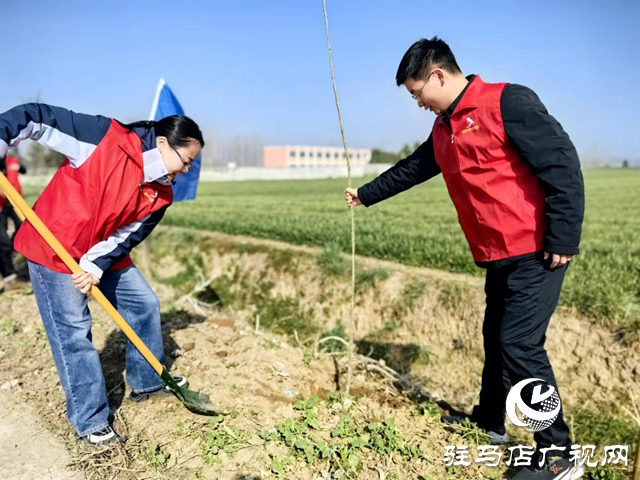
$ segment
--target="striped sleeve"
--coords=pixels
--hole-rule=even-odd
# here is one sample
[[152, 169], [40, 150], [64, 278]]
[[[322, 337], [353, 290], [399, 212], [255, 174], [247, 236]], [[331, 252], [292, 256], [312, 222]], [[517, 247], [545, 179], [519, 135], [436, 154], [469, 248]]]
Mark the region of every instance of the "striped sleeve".
[[101, 278], [104, 272], [109, 270], [119, 261], [128, 256], [133, 248], [139, 244], [148, 236], [161, 220], [168, 206], [167, 206], [147, 216], [140, 220], [120, 228], [113, 233], [109, 238], [94, 245], [80, 260], [79, 264], [82, 270]]
[[76, 113], [66, 109], [44, 104], [30, 103], [14, 107], [0, 115], [0, 157], [4, 155], [9, 147], [16, 147], [22, 140], [31, 139], [66, 156], [72, 167], [78, 168], [89, 158], [97, 146], [107, 133], [111, 125], [111, 120], [107, 117], [82, 114]]

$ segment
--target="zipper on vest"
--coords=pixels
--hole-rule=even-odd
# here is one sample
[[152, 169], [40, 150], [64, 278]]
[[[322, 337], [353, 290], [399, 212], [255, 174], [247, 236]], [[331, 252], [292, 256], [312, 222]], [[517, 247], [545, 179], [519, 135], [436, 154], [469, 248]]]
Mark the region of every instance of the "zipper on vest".
[[454, 136], [452, 132], [451, 137], [451, 142], [453, 145], [454, 141]]

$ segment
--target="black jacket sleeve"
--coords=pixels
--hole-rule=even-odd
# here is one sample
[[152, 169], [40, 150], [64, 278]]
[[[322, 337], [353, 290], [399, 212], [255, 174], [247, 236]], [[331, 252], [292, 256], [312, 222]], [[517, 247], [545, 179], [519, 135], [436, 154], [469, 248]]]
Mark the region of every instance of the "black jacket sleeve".
[[432, 136], [430, 135], [427, 141], [422, 144], [416, 151], [376, 178], [358, 189], [358, 196], [363, 205], [368, 207], [373, 205], [411, 188], [441, 173], [440, 169], [435, 159]]
[[510, 142], [530, 166], [534, 174], [542, 184], [546, 195], [545, 206], [548, 223], [544, 241], [544, 250], [551, 253], [573, 255], [579, 254], [579, 245], [584, 214], [584, 185], [579, 159], [575, 148], [568, 135], [557, 120], [549, 114], [537, 95], [529, 88], [516, 84], [505, 87], [501, 99], [501, 109], [505, 132]]

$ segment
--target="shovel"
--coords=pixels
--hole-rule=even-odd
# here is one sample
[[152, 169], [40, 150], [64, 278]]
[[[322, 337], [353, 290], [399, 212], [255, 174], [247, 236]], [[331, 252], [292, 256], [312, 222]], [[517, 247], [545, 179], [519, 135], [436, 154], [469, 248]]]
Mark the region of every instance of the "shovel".
[[[174, 379], [152, 353], [104, 295], [96, 286], [91, 286], [91, 292], [94, 297], [122, 330], [126, 336], [183, 404], [191, 411], [198, 414], [215, 416], [225, 414], [212, 405], [207, 395], [178, 386]], [[0, 187], [11, 202], [26, 218], [71, 271], [73, 273], [82, 273], [82, 269], [31, 208], [0, 171]]]

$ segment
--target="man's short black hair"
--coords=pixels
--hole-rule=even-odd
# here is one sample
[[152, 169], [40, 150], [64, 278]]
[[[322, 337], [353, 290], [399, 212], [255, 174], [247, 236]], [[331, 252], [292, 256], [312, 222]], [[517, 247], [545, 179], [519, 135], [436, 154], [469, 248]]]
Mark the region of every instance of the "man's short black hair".
[[401, 61], [396, 76], [396, 81], [398, 86], [402, 85], [410, 78], [417, 80], [423, 78], [433, 68], [440, 68], [451, 73], [462, 73], [450, 48], [447, 43], [435, 36], [429, 40], [423, 38], [414, 43], [407, 51]]

